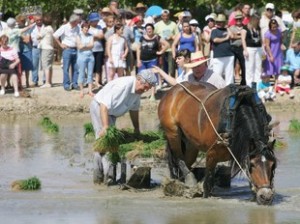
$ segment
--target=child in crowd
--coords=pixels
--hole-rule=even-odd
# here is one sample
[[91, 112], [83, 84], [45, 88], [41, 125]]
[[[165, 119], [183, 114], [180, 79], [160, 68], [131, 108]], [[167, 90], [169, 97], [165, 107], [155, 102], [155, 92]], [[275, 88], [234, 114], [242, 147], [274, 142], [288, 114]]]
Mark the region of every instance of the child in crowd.
[[292, 78], [290, 74], [289, 73], [289, 68], [287, 65], [285, 65], [280, 68], [281, 73], [278, 77], [276, 87], [275, 89], [277, 94], [278, 92], [282, 97], [284, 94], [284, 93], [288, 94], [291, 99], [295, 98], [294, 97], [294, 93], [293, 95], [290, 84], [292, 83]]
[[264, 72], [261, 76], [261, 80], [257, 85], [257, 92], [259, 97], [262, 101], [264, 104], [267, 100], [274, 101], [276, 97], [275, 91], [274, 93], [273, 88], [270, 82], [270, 76], [267, 76]]

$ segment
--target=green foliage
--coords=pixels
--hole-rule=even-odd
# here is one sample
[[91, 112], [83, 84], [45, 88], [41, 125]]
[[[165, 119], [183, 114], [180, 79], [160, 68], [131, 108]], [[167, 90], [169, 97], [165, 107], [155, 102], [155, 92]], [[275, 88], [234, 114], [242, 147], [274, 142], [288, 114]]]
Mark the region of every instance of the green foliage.
[[20, 186], [21, 190], [39, 190], [41, 187], [41, 182], [38, 178], [34, 176], [34, 177], [29, 178], [25, 180], [21, 180]]
[[291, 121], [290, 119], [289, 130], [289, 131], [295, 133], [299, 134], [300, 132], [300, 122], [296, 119], [292, 119]]
[[40, 123], [41, 125], [44, 129], [46, 131], [49, 133], [58, 133], [59, 131], [59, 126], [57, 124], [53, 123], [49, 117], [43, 117]]

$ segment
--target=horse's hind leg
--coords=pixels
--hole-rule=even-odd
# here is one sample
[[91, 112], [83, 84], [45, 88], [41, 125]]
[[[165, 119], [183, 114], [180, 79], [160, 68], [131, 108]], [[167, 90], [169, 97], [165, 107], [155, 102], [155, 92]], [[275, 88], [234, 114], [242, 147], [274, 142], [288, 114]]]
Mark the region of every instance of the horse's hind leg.
[[169, 143], [167, 141], [167, 147], [166, 147], [168, 158], [168, 164], [170, 172], [170, 177], [173, 179], [180, 179], [182, 177], [182, 173], [178, 165], [178, 163], [173, 155], [173, 154], [170, 147]]

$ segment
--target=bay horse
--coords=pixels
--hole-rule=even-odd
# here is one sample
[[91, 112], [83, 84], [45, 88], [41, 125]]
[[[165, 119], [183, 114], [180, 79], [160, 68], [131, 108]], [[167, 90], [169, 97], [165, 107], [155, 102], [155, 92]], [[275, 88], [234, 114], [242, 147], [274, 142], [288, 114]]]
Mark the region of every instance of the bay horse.
[[273, 151], [275, 140], [269, 143], [269, 134], [272, 128], [270, 124], [271, 117], [266, 111], [265, 107], [259, 99], [255, 90], [249, 87], [232, 85], [227, 86], [222, 89], [217, 89], [211, 84], [202, 82], [198, 83], [193, 83], [183, 82], [172, 87], [163, 97], [160, 102], [158, 109], [158, 115], [162, 128], [165, 133], [167, 141], [167, 146], [168, 160], [171, 178], [179, 179], [183, 181], [188, 185], [194, 185], [198, 183], [190, 170], [198, 155], [199, 151], [206, 152], [206, 164], [205, 175], [203, 185], [203, 197], [210, 197], [213, 188], [215, 168], [218, 162], [231, 161], [232, 167], [232, 177], [241, 170], [246, 174], [255, 197], [258, 204], [269, 205], [272, 203], [274, 195], [273, 182], [276, 166], [276, 158]]

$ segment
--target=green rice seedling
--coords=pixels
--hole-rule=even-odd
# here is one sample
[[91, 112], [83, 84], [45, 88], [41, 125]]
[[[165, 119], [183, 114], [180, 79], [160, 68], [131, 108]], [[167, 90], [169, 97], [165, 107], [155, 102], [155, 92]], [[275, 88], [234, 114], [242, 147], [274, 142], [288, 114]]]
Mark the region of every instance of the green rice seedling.
[[91, 136], [95, 136], [95, 134], [92, 123], [88, 123], [84, 124], [84, 129], [85, 131], [84, 136], [85, 138]]
[[118, 152], [109, 152], [108, 154], [108, 158], [110, 162], [111, 160], [112, 164], [116, 164], [121, 161], [121, 160], [120, 156]]
[[96, 140], [95, 144], [94, 145], [94, 151], [96, 151], [101, 153], [112, 152], [117, 152], [119, 148], [119, 145], [123, 143], [124, 141], [124, 137], [123, 133], [114, 126], [110, 126], [106, 131], [106, 134], [102, 137]]
[[292, 119], [291, 121], [290, 119], [289, 130], [290, 132], [297, 133], [297, 134], [300, 133], [300, 122], [296, 119]]
[[49, 133], [58, 133], [59, 131], [59, 126], [57, 124], [53, 123], [49, 117], [43, 117], [40, 123], [44, 129], [45, 130]]
[[287, 143], [279, 140], [277, 139], [275, 143], [275, 144], [274, 148], [279, 150], [282, 149], [286, 149], [287, 147]]
[[39, 190], [41, 187], [41, 182], [38, 178], [34, 176], [34, 177], [29, 178], [24, 180], [18, 180], [13, 182], [12, 184], [12, 188], [15, 190], [30, 190], [28, 191]]

